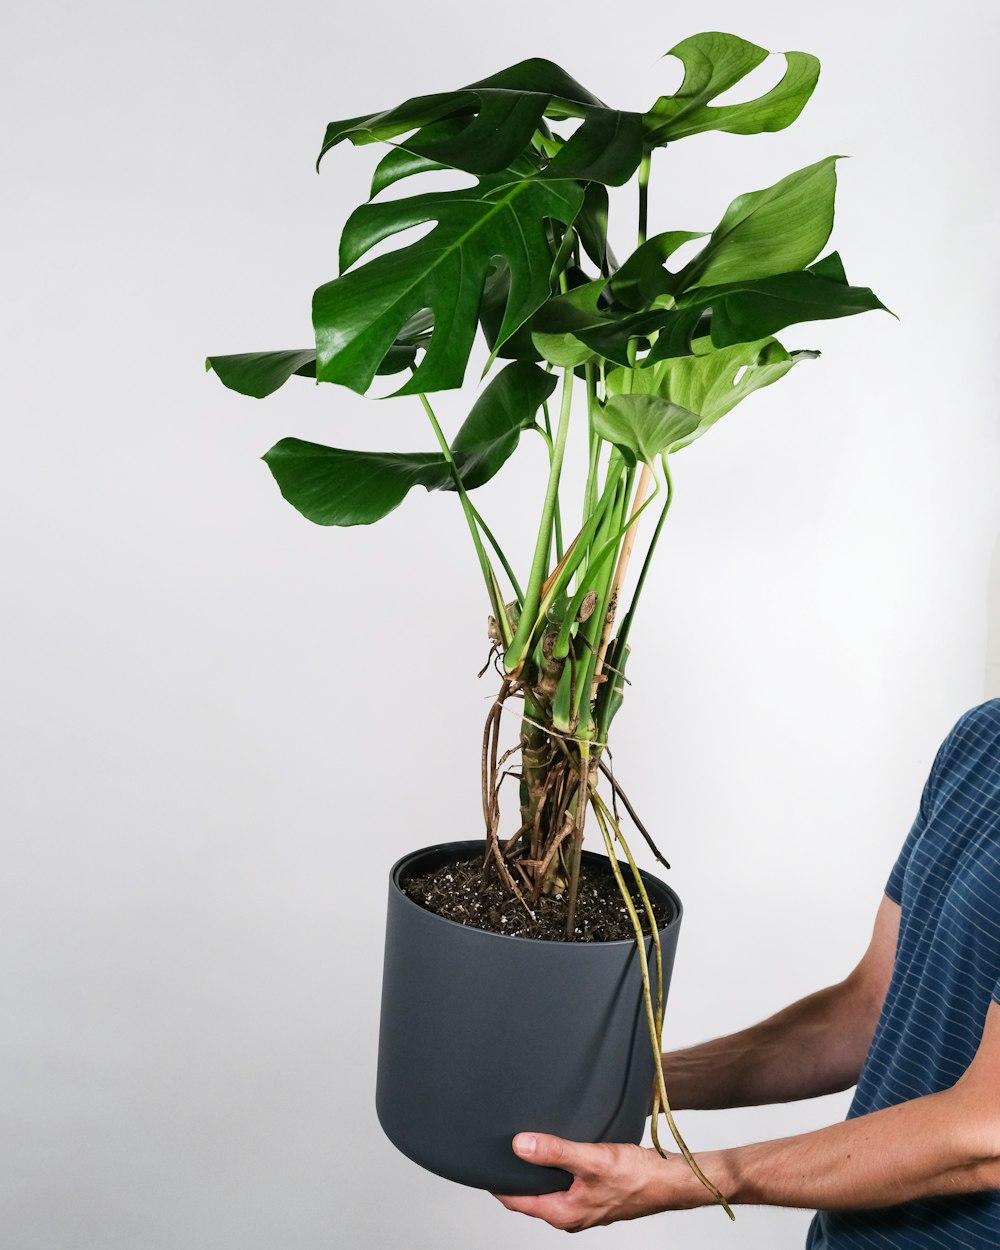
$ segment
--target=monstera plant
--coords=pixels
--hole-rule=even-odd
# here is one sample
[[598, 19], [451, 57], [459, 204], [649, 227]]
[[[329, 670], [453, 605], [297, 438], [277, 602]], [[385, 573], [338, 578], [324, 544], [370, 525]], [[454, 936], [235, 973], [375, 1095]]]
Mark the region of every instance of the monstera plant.
[[[631, 630], [672, 499], [674, 458], [756, 391], [775, 383], [818, 352], [789, 349], [774, 336], [796, 325], [884, 307], [869, 288], [850, 285], [837, 252], [824, 253], [833, 225], [838, 156], [824, 157], [764, 188], [736, 195], [712, 229], [649, 230], [651, 168], [669, 146], [712, 130], [744, 135], [781, 130], [795, 120], [818, 83], [819, 62], [808, 53], [786, 52], [784, 74], [768, 93], [742, 103], [713, 103], [766, 59], [765, 49], [729, 34], [703, 32], [670, 49], [685, 70], [680, 88], [638, 113], [609, 107], [549, 60], [529, 59], [482, 80], [328, 125], [319, 158], [343, 143], [380, 146], [369, 198], [346, 220], [339, 243], [340, 273], [318, 287], [311, 303], [315, 343], [301, 349], [211, 356], [207, 364], [227, 387], [250, 396], [267, 397], [295, 374], [367, 394], [377, 379], [395, 374], [399, 383], [384, 400], [414, 405], [413, 451], [367, 451], [284, 438], [263, 456], [284, 498], [313, 523], [328, 526], [371, 525], [401, 505], [413, 487], [453, 494], [470, 536], [489, 607], [489, 638], [502, 682], [487, 718], [482, 746], [482, 792], [485, 832], [481, 871], [530, 916], [542, 898], [561, 900], [567, 939], [575, 937], [584, 823], [592, 813], [638, 939], [657, 938], [655, 916], [619, 821], [619, 799], [651, 843], [609, 766], [606, 751], [611, 726], [623, 701]], [[511, 480], [513, 505], [537, 508], [537, 538], [522, 575], [473, 501], [474, 491], [503, 470]], [[635, 186], [635, 246], [621, 262], [609, 246], [609, 188]], [[548, 458], [547, 484], [536, 501], [526, 497], [515, 454], [523, 432], [538, 436]], [[449, 437], [436, 416], [431, 395], [467, 385], [478, 392], [462, 425]], [[519, 752], [519, 811], [503, 828], [499, 786], [512, 753]], [[643, 965], [645, 1014], [654, 1051], [661, 1047], [662, 991]], [[571, 437], [587, 446], [585, 478], [568, 481], [563, 459]], [[517, 699], [521, 735], [510, 751], [501, 752], [501, 715]], [[446, 188], [406, 195], [406, 179], [433, 173], [450, 177]], [[469, 382], [470, 358], [481, 337], [488, 362]], [[418, 239], [369, 253], [413, 227], [429, 227]], [[675, 1130], [660, 1074], [652, 1125], [661, 1107]], [[671, 183], [670, 211], [683, 212], [681, 196]], [[632, 868], [631, 886], [617, 863], [619, 853]]]

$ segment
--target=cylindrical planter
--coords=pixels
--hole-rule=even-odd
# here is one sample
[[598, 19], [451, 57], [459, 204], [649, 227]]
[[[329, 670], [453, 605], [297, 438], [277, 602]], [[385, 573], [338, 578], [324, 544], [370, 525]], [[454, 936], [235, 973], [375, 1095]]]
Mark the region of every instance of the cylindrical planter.
[[[567, 1188], [572, 1178], [563, 1170], [527, 1164], [513, 1153], [511, 1142], [517, 1131], [546, 1131], [572, 1140], [639, 1142], [644, 1130], [655, 1068], [643, 1003], [639, 948], [635, 940], [591, 943], [547, 941], [490, 933], [437, 916], [404, 895], [400, 884], [444, 864], [483, 854], [482, 840], [437, 845], [407, 855], [395, 864], [390, 874], [376, 1101], [381, 1126], [397, 1148], [422, 1167], [453, 1181], [505, 1194], [537, 1194]], [[673, 918], [660, 929], [666, 993], [683, 909], [670, 887], [643, 872], [645, 888], [662, 901]], [[648, 966], [656, 972], [652, 941], [646, 939]], [[585, 860], [601, 858], [585, 851]]]

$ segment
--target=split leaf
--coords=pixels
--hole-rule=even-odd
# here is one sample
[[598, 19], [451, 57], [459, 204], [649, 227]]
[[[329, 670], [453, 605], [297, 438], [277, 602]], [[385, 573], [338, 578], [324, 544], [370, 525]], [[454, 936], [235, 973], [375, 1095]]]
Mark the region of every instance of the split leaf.
[[[308, 519], [320, 525], [348, 526], [374, 523], [395, 509], [414, 486], [421, 485], [429, 491], [455, 489], [452, 473], [442, 452], [403, 453], [354, 451], [286, 437], [263, 456], [284, 498]], [[556, 386], [556, 378], [528, 362], [514, 362], [501, 371], [481, 394], [452, 443], [451, 450], [464, 486], [471, 491], [492, 478], [516, 449], [521, 431], [532, 426], [538, 409]]]
[[778, 84], [761, 97], [743, 103], [714, 106], [710, 102], [740, 81], [768, 57], [766, 50], [734, 35], [721, 32], [704, 32], [685, 39], [666, 54], [680, 59], [684, 66], [684, 77], [680, 88], [673, 95], [661, 97], [643, 119], [646, 143], [653, 148], [704, 131], [716, 130], [737, 134], [751, 134], [784, 129], [795, 120], [810, 97], [818, 80], [821, 65], [815, 56], [795, 51], [784, 53], [787, 69]]
[[[569, 140], [555, 151], [543, 175], [551, 179], [598, 180], [614, 186], [626, 183], [641, 161], [643, 150], [643, 120], [640, 114], [611, 109], [551, 61], [534, 57], [456, 91], [414, 97], [389, 110], [328, 124], [316, 167], [328, 150], [347, 139], [356, 144], [397, 140], [410, 151], [437, 163], [476, 174], [492, 174], [506, 169], [528, 149], [545, 119], [580, 119], [580, 124]], [[431, 125], [447, 121], [451, 123], [446, 131]]]
[[[317, 378], [365, 392], [404, 325], [415, 315], [429, 308], [434, 329], [415, 374], [396, 394], [412, 394], [461, 387], [476, 331], [484, 285], [499, 262], [508, 266], [512, 278], [496, 341], [503, 344], [548, 297], [552, 257], [546, 227], [548, 218], [569, 225], [582, 205], [583, 188], [570, 181], [516, 180], [504, 174], [481, 179], [476, 187], [360, 206], [349, 218], [341, 237], [342, 276], [317, 289], [312, 303], [317, 349]], [[399, 232], [431, 221], [436, 223], [428, 234], [407, 246], [350, 269], [373, 246]]]
[[[705, 338], [696, 342], [694, 354], [664, 360], [634, 373], [631, 379], [632, 393], [652, 395], [679, 405], [699, 416], [697, 427], [674, 443], [670, 450], [677, 451], [694, 441], [750, 394], [779, 380], [801, 361], [818, 357], [819, 353], [812, 351], [789, 352], [775, 339], [770, 338], [717, 350]], [[622, 370], [614, 370], [606, 379], [610, 391], [616, 392], [621, 383]]]
[[[213, 370], [226, 387], [242, 394], [257, 398], [263, 398], [278, 390], [293, 374], [316, 379], [316, 348], [308, 349], [212, 356], [206, 359], [206, 370]], [[377, 372], [381, 375], [397, 373], [413, 365], [416, 355], [416, 342], [407, 343], [396, 341], [379, 364]]]

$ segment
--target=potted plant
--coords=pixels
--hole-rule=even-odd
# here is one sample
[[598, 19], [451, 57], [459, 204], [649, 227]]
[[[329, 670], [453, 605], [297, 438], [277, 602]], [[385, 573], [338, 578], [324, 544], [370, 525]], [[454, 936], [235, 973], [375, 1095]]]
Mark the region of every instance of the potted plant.
[[[767, 58], [766, 50], [730, 34], [708, 32], [685, 39], [670, 51], [685, 68], [682, 86], [641, 114], [610, 108], [549, 60], [526, 60], [482, 81], [328, 125], [319, 158], [343, 142], [384, 145], [368, 199], [349, 216], [340, 239], [340, 274], [317, 288], [313, 302], [313, 347], [208, 358], [224, 385], [259, 399], [298, 375], [368, 393], [376, 379], [397, 375], [390, 397], [411, 404], [427, 439], [414, 452], [366, 452], [284, 438], [263, 456], [284, 498], [315, 524], [345, 526], [374, 523], [400, 505], [414, 486], [453, 494], [468, 530], [489, 606], [489, 655], [501, 681], [481, 739], [484, 837], [423, 848], [391, 870], [377, 1103], [382, 1125], [404, 1152], [443, 1176], [504, 1192], [537, 1192], [567, 1185], [566, 1174], [532, 1167], [510, 1151], [511, 1133], [528, 1127], [586, 1139], [640, 1140], [653, 1085], [653, 1137], [662, 1110], [685, 1157], [724, 1206], [725, 1199], [699, 1169], [673, 1123], [659, 1062], [664, 1002], [682, 908], [673, 890], [638, 869], [621, 825], [620, 803], [665, 865], [610, 767], [607, 736], [623, 699], [632, 625], [673, 496], [672, 459], [750, 395], [819, 353], [787, 349], [774, 336], [795, 325], [884, 307], [870, 289], [850, 285], [836, 251], [820, 257], [832, 231], [837, 157], [830, 156], [733, 200], [713, 230], [648, 232], [649, 187], [653, 153], [709, 130], [751, 134], [782, 129], [795, 120], [816, 85], [820, 63], [808, 53], [786, 52], [784, 75], [768, 93], [743, 103], [712, 103]], [[540, 436], [550, 464], [533, 551], [521, 578], [473, 500], [474, 491], [509, 465], [524, 432]], [[464, 386], [478, 337], [488, 353], [484, 382], [457, 433], [445, 435], [429, 396]], [[636, 247], [619, 263], [609, 243], [609, 186], [636, 186]], [[445, 170], [467, 174], [464, 187], [406, 194], [408, 177]], [[585, 478], [569, 483], [563, 459], [571, 436], [587, 446]], [[513, 774], [520, 789], [515, 816], [503, 824], [500, 787]], [[430, 231], [371, 257], [370, 250], [418, 224]], [[582, 850], [588, 815], [600, 833], [604, 855]], [[502, 750], [504, 714], [516, 709], [520, 733]]]

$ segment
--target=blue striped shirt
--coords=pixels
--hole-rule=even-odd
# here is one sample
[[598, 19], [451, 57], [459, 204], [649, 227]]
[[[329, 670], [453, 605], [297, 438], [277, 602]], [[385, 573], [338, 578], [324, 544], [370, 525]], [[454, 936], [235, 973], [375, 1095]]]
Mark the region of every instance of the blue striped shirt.
[[[990, 1001], [1000, 1001], [1000, 699], [993, 699], [963, 714], [937, 753], [922, 795], [918, 814], [886, 884], [886, 895], [901, 905], [900, 930], [891, 982], [848, 1115], [849, 1119], [951, 1087], [968, 1067], [979, 1045]], [[996, 1250], [1000, 1245], [1000, 1189], [973, 1194], [922, 1199], [879, 1210], [818, 1212], [810, 1227], [806, 1250]]]

